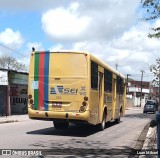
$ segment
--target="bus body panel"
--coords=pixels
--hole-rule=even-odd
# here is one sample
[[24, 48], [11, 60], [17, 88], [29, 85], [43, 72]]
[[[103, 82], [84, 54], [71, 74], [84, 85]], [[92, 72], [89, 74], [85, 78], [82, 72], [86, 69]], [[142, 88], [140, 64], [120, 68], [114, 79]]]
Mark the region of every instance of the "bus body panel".
[[[73, 119], [75, 114], [76, 118], [82, 115], [79, 111], [85, 96], [89, 96], [88, 75], [88, 71], [87, 58], [86, 54], [65, 53], [61, 53], [39, 52], [41, 53], [36, 53], [32, 55], [30, 63], [29, 85], [28, 90], [29, 94], [33, 94], [32, 95], [34, 102], [34, 110], [29, 108], [29, 117], [31, 118], [36, 117], [34, 118], [42, 117], [46, 118], [45, 112], [48, 112], [47, 117], [50, 118], [66, 118], [66, 113], [68, 114], [70, 113], [69, 117], [65, 119]], [[89, 102], [86, 110], [88, 115], [89, 106]], [[87, 122], [89, 116], [85, 116], [84, 121], [87, 117]], [[30, 104], [28, 107], [31, 108]], [[38, 115], [38, 111], [40, 112]], [[80, 113], [80, 115], [77, 114]]]
[[107, 109], [107, 121], [110, 121], [112, 118], [112, 101], [113, 103], [112, 98], [112, 93], [106, 93], [105, 91], [104, 96], [104, 104], [106, 105]]
[[98, 95], [98, 91], [94, 90], [91, 90], [90, 95], [90, 104], [89, 102], [90, 106], [90, 122], [93, 124], [97, 124], [99, 122], [98, 117], [99, 119], [98, 114], [98, 108], [99, 104]]
[[[65, 119], [70, 121], [75, 120], [84, 121], [88, 122], [89, 120], [89, 111], [87, 110], [83, 113], [66, 112], [60, 112], [46, 111], [32, 110], [30, 107], [28, 110], [29, 116], [31, 119], [44, 120], [50, 120], [52, 121], [57, 119], [61, 119], [65, 120]], [[66, 113], [68, 117], [66, 119]]]

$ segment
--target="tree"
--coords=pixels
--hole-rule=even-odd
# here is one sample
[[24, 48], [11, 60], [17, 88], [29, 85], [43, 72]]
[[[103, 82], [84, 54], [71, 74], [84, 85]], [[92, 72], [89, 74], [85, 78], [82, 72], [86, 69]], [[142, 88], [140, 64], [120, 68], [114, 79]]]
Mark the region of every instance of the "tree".
[[13, 57], [6, 56], [2, 56], [0, 59], [0, 68], [12, 70], [21, 71], [26, 71], [27, 70], [25, 64], [23, 64], [19, 62]]
[[159, 77], [160, 73], [160, 58], [159, 58], [157, 59], [156, 60], [156, 64], [151, 65], [150, 67], [150, 71], [154, 74], [155, 78], [153, 81], [153, 84], [156, 86], [160, 85], [159, 84], [160, 75]]
[[[145, 10], [146, 8], [146, 12], [145, 15], [143, 19], [146, 21], [152, 21], [159, 18], [160, 16], [160, 4], [159, 0], [141, 0], [142, 5]], [[148, 37], [153, 38], [159, 38], [160, 36], [160, 27], [156, 27], [158, 28], [151, 28], [151, 29], [154, 33], [148, 35]]]

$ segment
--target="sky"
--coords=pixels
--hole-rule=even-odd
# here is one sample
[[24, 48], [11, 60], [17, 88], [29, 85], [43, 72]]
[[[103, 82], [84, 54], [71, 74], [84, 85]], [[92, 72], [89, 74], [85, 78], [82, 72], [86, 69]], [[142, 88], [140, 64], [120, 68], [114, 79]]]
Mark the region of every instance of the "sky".
[[37, 50], [50, 50], [54, 51], [67, 50], [74, 50], [87, 51], [111, 66], [115, 69], [117, 64], [117, 70], [126, 76], [130, 73], [130, 77], [136, 80], [141, 80], [141, 71], [145, 71], [143, 80], [147, 81], [151, 80], [152, 75], [149, 71], [149, 67], [151, 64], [155, 64], [157, 58], [159, 58], [160, 44], [160, 39], [149, 39], [147, 36], [151, 28], [160, 25], [160, 20], [158, 19], [151, 23], [141, 20], [145, 13], [140, 6], [140, 0], [135, 0], [131, 1], [125, 0], [53, 0], [29, 0], [25, 1], [19, 0], [0, 0], [0, 56], [8, 55], [16, 58], [20, 62], [29, 66], [29, 60], [32, 48], [33, 46]]

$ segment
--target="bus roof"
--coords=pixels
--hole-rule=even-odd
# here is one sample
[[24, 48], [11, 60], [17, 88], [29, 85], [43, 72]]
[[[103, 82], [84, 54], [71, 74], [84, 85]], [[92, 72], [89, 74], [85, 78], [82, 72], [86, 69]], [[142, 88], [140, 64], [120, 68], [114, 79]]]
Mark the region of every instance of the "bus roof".
[[109, 65], [105, 63], [90, 53], [86, 51], [80, 51], [66, 50], [62, 50], [60, 51], [36, 51], [32, 53], [36, 53], [46, 52], [51, 53], [69, 53], [82, 54], [86, 54], [90, 56], [91, 58], [92, 59], [96, 62], [103, 67], [108, 69], [113, 72], [117, 75], [123, 78], [124, 80], [125, 78], [125, 76], [118, 71], [113, 68]]

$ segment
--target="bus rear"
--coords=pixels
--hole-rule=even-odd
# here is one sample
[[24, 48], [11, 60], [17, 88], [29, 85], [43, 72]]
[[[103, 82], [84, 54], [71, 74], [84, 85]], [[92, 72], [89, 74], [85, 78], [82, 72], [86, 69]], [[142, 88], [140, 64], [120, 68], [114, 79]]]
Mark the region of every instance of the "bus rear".
[[30, 118], [32, 119], [53, 120], [55, 128], [68, 127], [70, 121], [76, 121], [74, 122], [81, 121], [88, 122], [89, 116], [89, 112], [88, 99], [89, 93], [88, 88], [89, 90], [88, 69], [88, 58], [87, 54], [83, 53], [65, 52], [40, 52], [36, 52], [32, 52], [30, 63], [29, 77], [28, 92], [28, 113]]

